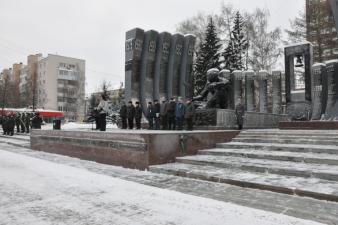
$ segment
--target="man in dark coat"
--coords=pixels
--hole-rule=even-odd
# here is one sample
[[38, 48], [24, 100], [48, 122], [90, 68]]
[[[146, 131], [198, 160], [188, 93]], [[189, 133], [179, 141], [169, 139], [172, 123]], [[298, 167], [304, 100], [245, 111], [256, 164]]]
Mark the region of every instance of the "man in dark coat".
[[162, 130], [167, 130], [168, 128], [168, 113], [169, 103], [167, 102], [165, 97], [163, 97], [162, 100], [161, 107], [160, 105], [160, 110], [161, 122]]
[[195, 112], [195, 108], [193, 103], [192, 103], [191, 99], [187, 99], [186, 106], [185, 115], [185, 119], [187, 127], [187, 131], [188, 130], [192, 131], [193, 129], [193, 121]]
[[147, 106], [146, 116], [149, 124], [149, 128], [147, 129], [152, 130], [154, 128], [153, 125], [154, 118], [155, 116], [154, 112], [154, 108], [152, 104], [152, 102], [148, 102], [148, 108]]
[[100, 123], [99, 116], [99, 112], [96, 107], [93, 111], [92, 116], [94, 117], [95, 121], [95, 128], [96, 130], [100, 130]]
[[121, 119], [122, 125], [122, 129], [127, 129], [127, 107], [124, 101], [122, 101], [122, 105], [119, 112], [119, 115]]
[[135, 109], [135, 108], [133, 104], [131, 100], [130, 102], [129, 100], [127, 108], [127, 113], [128, 125], [129, 129], [133, 129], [134, 125]]
[[184, 121], [185, 111], [186, 108], [184, 104], [183, 105], [183, 100], [180, 96], [176, 105], [175, 112], [175, 116], [177, 128], [179, 130], [183, 130], [183, 125]]
[[240, 97], [238, 100], [238, 102], [235, 107], [235, 111], [236, 117], [238, 128], [240, 130], [242, 130], [243, 126], [244, 120], [245, 109], [242, 103], [240, 102], [242, 101]]
[[154, 117], [155, 123], [155, 130], [160, 130], [160, 112], [161, 108], [160, 110], [161, 107], [159, 102], [157, 101], [159, 100], [154, 100], [154, 111], [155, 119]]
[[34, 117], [32, 119], [32, 129], [41, 129], [42, 122], [43, 122], [42, 118], [41, 118], [39, 113], [37, 112], [36, 112]]
[[176, 103], [175, 98], [171, 98], [169, 104], [167, 115], [168, 121], [168, 129], [171, 130], [175, 130], [176, 128], [175, 115]]
[[139, 102], [136, 102], [135, 111], [135, 117], [136, 129], [139, 129], [137, 130], [141, 129], [141, 126], [142, 112], [143, 114], [142, 109]]

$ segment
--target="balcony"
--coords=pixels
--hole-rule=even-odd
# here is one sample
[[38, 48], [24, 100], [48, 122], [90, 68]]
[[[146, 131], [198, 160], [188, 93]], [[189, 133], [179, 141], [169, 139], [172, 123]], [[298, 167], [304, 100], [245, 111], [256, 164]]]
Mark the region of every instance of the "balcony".
[[77, 81], [79, 80], [79, 76], [77, 75], [72, 74], [70, 75], [63, 75], [59, 74], [58, 77], [58, 79], [67, 80], [73, 81]]

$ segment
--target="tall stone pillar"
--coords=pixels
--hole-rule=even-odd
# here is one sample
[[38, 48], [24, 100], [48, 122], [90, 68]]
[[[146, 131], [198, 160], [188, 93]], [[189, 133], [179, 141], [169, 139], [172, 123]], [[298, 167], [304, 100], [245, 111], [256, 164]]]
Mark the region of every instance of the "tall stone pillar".
[[255, 88], [254, 83], [255, 75], [254, 71], [250, 70], [245, 72], [245, 106], [247, 111], [255, 111]]
[[327, 101], [325, 113], [325, 119], [329, 120], [336, 119], [338, 120], [338, 61], [331, 61], [326, 64], [327, 82]]
[[193, 96], [193, 90], [192, 79], [193, 65], [194, 49], [196, 38], [194, 35], [185, 35], [184, 38], [183, 52], [182, 57], [182, 61], [180, 73], [179, 90], [179, 95], [185, 98], [189, 97], [189, 98]]
[[312, 78], [312, 115], [311, 119], [314, 120], [320, 120], [325, 110], [324, 103], [323, 82], [322, 82], [324, 77], [325, 79], [326, 75], [326, 65], [321, 63], [317, 63], [319, 64], [314, 64], [312, 67], [312, 74], [311, 72]]
[[166, 93], [167, 89], [167, 77], [168, 65], [170, 48], [171, 40], [171, 34], [167, 32], [163, 32], [161, 33], [160, 33], [158, 38], [157, 45], [155, 67], [154, 89], [154, 99], [158, 99], [159, 100], [163, 97], [168, 97]]
[[155, 71], [156, 48], [158, 33], [159, 32], [152, 30], [148, 30], [150, 31], [145, 32], [142, 52], [141, 69], [140, 91], [141, 105], [144, 113], [146, 112], [147, 104], [147, 102], [152, 101], [153, 101], [153, 91]]
[[184, 36], [181, 34], [176, 34], [172, 35], [170, 51], [168, 67], [167, 82], [167, 94], [169, 98], [173, 96], [178, 96], [179, 94], [179, 86], [181, 65], [182, 61], [181, 62], [182, 57], [184, 40]]
[[244, 73], [241, 71], [237, 70], [233, 72], [232, 82], [233, 84], [233, 95], [234, 99], [233, 100], [234, 105], [234, 109], [235, 107], [238, 103], [244, 103], [243, 99], [241, 99], [241, 102], [239, 102], [239, 98], [242, 98], [243, 91], [242, 85], [244, 78]]
[[277, 114], [281, 114], [282, 112], [282, 75], [281, 71], [273, 71], [272, 74], [272, 113]]
[[225, 101], [225, 108], [227, 109], [231, 108], [233, 96], [232, 93], [231, 76], [230, 70], [224, 69], [220, 71], [219, 75], [220, 77], [225, 79], [229, 81], [227, 85], [226, 84], [225, 93], [226, 98]]
[[259, 71], [257, 78], [257, 79], [259, 83], [259, 112], [263, 113], [267, 113], [268, 111], [268, 103], [267, 86], [268, 72], [263, 70], [264, 71]]
[[144, 30], [137, 28], [131, 30], [126, 32], [125, 51], [125, 101], [135, 101], [139, 100], [140, 87], [141, 67], [142, 45], [143, 47]]

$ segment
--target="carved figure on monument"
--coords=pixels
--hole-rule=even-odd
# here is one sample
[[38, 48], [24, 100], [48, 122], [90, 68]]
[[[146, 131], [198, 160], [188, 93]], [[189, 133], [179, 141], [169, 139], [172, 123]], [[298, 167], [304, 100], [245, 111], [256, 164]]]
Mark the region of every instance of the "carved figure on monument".
[[[194, 97], [193, 100], [194, 102], [199, 101], [205, 101], [207, 98], [206, 105], [203, 107], [208, 109], [215, 108], [225, 109], [226, 107], [226, 102], [225, 100], [227, 96], [226, 97], [226, 92], [227, 84], [230, 82], [227, 79], [219, 76], [219, 70], [215, 68], [214, 68], [207, 71], [207, 79], [208, 81], [205, 87], [199, 96]], [[200, 106], [203, 105], [201, 102]], [[207, 97], [210, 96], [209, 98]]]

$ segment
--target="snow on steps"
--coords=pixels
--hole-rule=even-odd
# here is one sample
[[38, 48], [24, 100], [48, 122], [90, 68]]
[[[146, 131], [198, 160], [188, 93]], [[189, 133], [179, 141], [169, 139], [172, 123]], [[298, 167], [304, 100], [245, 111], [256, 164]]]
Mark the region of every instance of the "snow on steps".
[[276, 160], [285, 161], [300, 162], [320, 164], [337, 165], [338, 167], [338, 155], [329, 154], [323, 153], [319, 153], [287, 152], [289, 151], [272, 152], [268, 150], [243, 149], [229, 149], [215, 148], [215, 149], [199, 151], [199, 154], [205, 155], [224, 156], [230, 156], [261, 159]]
[[321, 145], [299, 144], [287, 144], [265, 143], [253, 143], [235, 142], [232, 142], [228, 143], [221, 143], [216, 145], [216, 147], [220, 148], [243, 149], [250, 149], [276, 151], [302, 152], [324, 153], [331, 154], [338, 154], [338, 147], [334, 145]]
[[217, 148], [208, 150], [199, 151], [198, 155], [177, 158], [175, 163], [150, 167], [150, 171], [158, 173], [164, 173], [179, 176], [224, 183], [250, 188], [268, 190], [275, 192], [304, 196], [338, 202], [338, 132], [332, 131], [308, 131], [251, 130], [243, 132], [230, 143], [223, 143], [217, 144]]
[[333, 181], [324, 180], [316, 178], [308, 178], [291, 176], [267, 173], [251, 172], [233, 168], [221, 168], [209, 165], [197, 165], [177, 162], [163, 165], [150, 167], [150, 172], [186, 177], [196, 179], [229, 184], [244, 187], [264, 190], [293, 195], [305, 196], [313, 198], [338, 202], [338, 183]]

